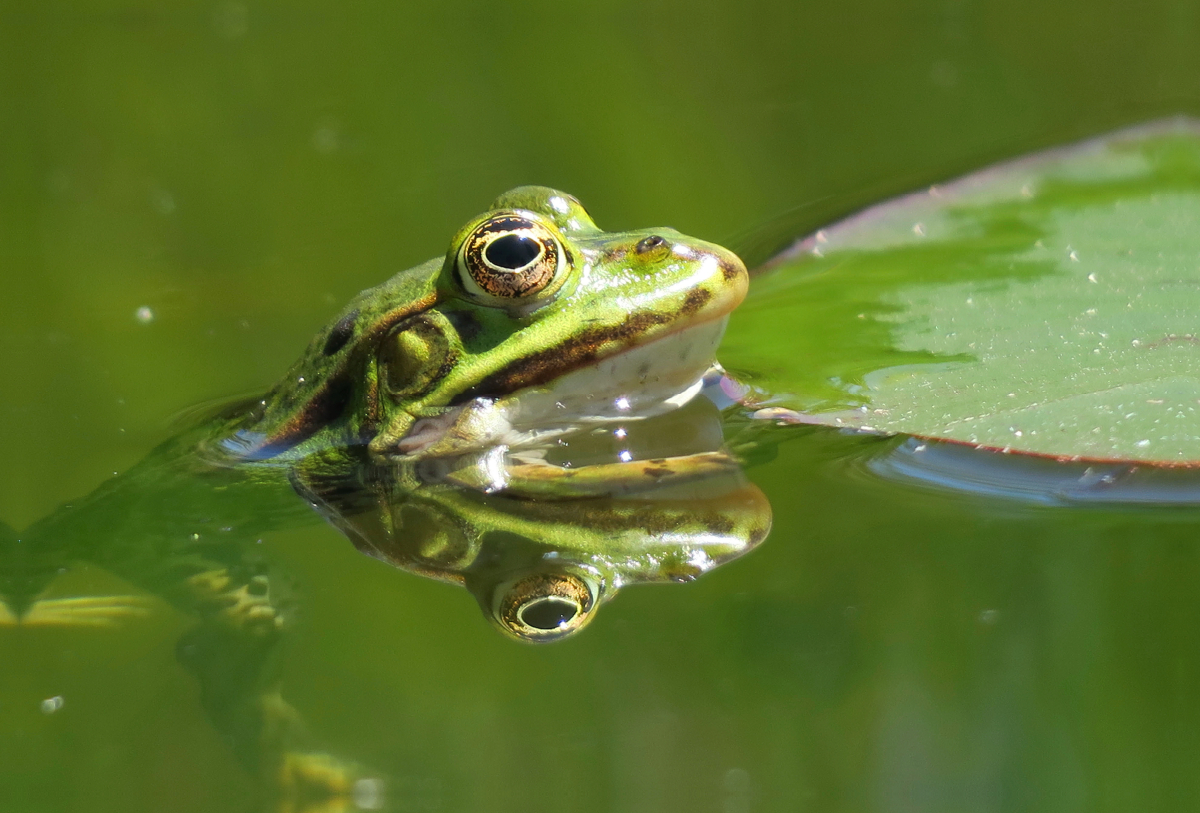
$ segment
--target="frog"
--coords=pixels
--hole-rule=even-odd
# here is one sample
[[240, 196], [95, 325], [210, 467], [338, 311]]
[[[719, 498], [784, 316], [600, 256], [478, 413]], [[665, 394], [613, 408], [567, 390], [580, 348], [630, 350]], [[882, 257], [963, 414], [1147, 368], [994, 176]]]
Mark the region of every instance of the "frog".
[[[598, 608], [626, 584], [688, 581], [753, 549], [770, 531], [771, 507], [724, 446], [720, 408], [703, 395], [723, 376], [713, 357], [729, 315], [745, 295], [749, 276], [735, 253], [666, 228], [605, 233], [571, 195], [544, 187], [521, 187], [502, 195], [458, 231], [445, 253], [363, 292], [319, 331], [285, 375], [261, 397], [237, 400], [200, 415], [130, 468], [19, 532], [0, 523], [0, 628], [72, 625], [113, 628], [170, 605], [196, 620], [178, 641], [178, 659], [199, 685], [201, 706], [244, 765], [261, 779], [272, 809], [310, 809], [373, 797], [383, 785], [354, 762], [322, 752], [281, 693], [276, 654], [297, 611], [287, 578], [256, 545], [266, 533], [324, 517], [360, 550], [399, 569], [466, 587], [498, 630], [521, 643], [544, 644], [571, 638], [591, 622]], [[61, 596], [52, 588], [57, 576], [79, 563], [100, 566], [145, 592], [134, 596]]]
[[[545, 444], [584, 425], [649, 419], [687, 404], [704, 385], [729, 314], [745, 297], [749, 274], [733, 251], [663, 228], [605, 233], [576, 198], [552, 188], [531, 186], [508, 191], [458, 231], [447, 252], [362, 293], [319, 333], [281, 382], [226, 434], [222, 449], [246, 460], [293, 460], [292, 483], [318, 507], [326, 501], [309, 484], [345, 481], [345, 464], [408, 467], [382, 479], [408, 485], [405, 511], [442, 518], [446, 512], [417, 504], [447, 483], [533, 501], [543, 516], [555, 500], [657, 491], [667, 484], [707, 479], [727, 465], [718, 449], [659, 457], [639, 467], [631, 460], [569, 468], [545, 463]], [[508, 635], [532, 643], [557, 640], [581, 629], [623, 578], [602, 567], [575, 564], [522, 574], [500, 591], [473, 589], [489, 619]], [[449, 534], [471, 551], [421, 568], [422, 572], [461, 583], [484, 538], [503, 535], [483, 521], [433, 522], [433, 526], [473, 529]], [[752, 509], [732, 537], [735, 551], [761, 530], [761, 509]], [[504, 510], [468, 508], [454, 488], [452, 516], [513, 516], [511, 498]], [[364, 538], [338, 509], [326, 513], [356, 544]], [[663, 526], [650, 518], [663, 508], [661, 503], [626, 521], [627, 525]], [[616, 547], [612, 530], [587, 538], [597, 552]], [[555, 519], [577, 551], [581, 523]], [[645, 550], [647, 533], [629, 529], [626, 544]], [[420, 559], [384, 555], [385, 560], [417, 567]], [[685, 523], [687, 510], [676, 506], [673, 526]], [[380, 547], [368, 539], [359, 549], [373, 552]]]
[[548, 187], [525, 186], [500, 195], [484, 213], [468, 221], [454, 237], [445, 256], [421, 263], [362, 293], [313, 338], [305, 352], [268, 394], [214, 433], [217, 453], [239, 460], [297, 460], [322, 450], [365, 446], [373, 459], [447, 458], [491, 448], [533, 447], [577, 424], [651, 415], [681, 406], [699, 392], [731, 311], [745, 298], [749, 277], [744, 264], [732, 251], [664, 228], [602, 232], [576, 198]]

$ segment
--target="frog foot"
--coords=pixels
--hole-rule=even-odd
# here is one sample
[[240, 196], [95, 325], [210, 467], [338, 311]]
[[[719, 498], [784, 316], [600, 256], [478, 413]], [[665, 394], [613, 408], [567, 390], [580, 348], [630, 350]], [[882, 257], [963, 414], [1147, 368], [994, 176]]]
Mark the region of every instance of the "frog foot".
[[345, 813], [356, 810], [377, 810], [383, 807], [383, 782], [377, 778], [364, 776], [358, 767], [327, 754], [310, 752], [286, 752], [283, 757], [278, 776], [278, 798], [277, 813]]
[[187, 583], [198, 603], [198, 608], [201, 614], [218, 616], [234, 628], [260, 635], [270, 634], [280, 629], [284, 622], [282, 615], [270, 601], [268, 578], [262, 574], [245, 581], [234, 580], [224, 568], [196, 574], [188, 578]]
[[87, 596], [37, 600], [27, 611], [18, 616], [13, 614], [7, 607], [0, 603], [0, 626], [38, 626], [107, 628], [115, 627], [127, 619], [143, 617], [150, 613], [153, 601], [150, 597], [127, 595], [123, 596]]

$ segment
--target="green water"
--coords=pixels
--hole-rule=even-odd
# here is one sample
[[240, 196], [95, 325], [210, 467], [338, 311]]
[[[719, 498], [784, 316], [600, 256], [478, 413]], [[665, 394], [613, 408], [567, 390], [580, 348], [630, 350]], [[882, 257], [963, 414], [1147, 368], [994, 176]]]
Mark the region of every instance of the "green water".
[[[1025, 151], [1174, 112], [1200, 113], [1200, 5], [1170, 2], [1088, 7], [1062, 2], [811, 5], [782, 2], [690, 3], [73, 3], [0, 1], [0, 490], [0, 518], [19, 529], [131, 467], [172, 431], [172, 417], [201, 401], [264, 389], [292, 362], [316, 329], [357, 291], [444, 250], [452, 232], [502, 190], [524, 183], [548, 183], [578, 195], [605, 229], [664, 224], [741, 249], [752, 263], [791, 238], [871, 201]], [[465, 591], [405, 574], [365, 557], [320, 521], [264, 534], [260, 550], [287, 579], [299, 613], [279, 666], [283, 690], [320, 746], [385, 778], [390, 810], [789, 811], [1185, 810], [1196, 806], [1200, 722], [1196, 515], [1183, 509], [1047, 508], [921, 488], [878, 477], [865, 462], [887, 445], [792, 428], [748, 470], [773, 503], [775, 529], [760, 549], [689, 586], [629, 588], [577, 639], [534, 649], [498, 636]], [[175, 657], [190, 620], [162, 605], [114, 630], [0, 629], [0, 809], [20, 811], [253, 811], [255, 784], [201, 709], [196, 683]], [[132, 588], [99, 566], [61, 573], [55, 595], [118, 594]]]

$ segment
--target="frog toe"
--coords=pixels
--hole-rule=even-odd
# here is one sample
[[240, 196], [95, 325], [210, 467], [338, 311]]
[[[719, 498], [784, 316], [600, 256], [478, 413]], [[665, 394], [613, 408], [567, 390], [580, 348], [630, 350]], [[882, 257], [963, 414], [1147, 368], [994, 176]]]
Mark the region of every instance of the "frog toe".
[[219, 617], [234, 628], [260, 635], [269, 635], [281, 629], [285, 621], [278, 608], [271, 602], [268, 577], [257, 575], [243, 582], [233, 579], [226, 570], [222, 569], [197, 574], [189, 578], [188, 582], [202, 610]]
[[292, 751], [284, 754], [278, 778], [279, 803], [276, 809], [280, 813], [346, 813], [357, 810], [378, 810], [384, 806], [384, 783], [380, 779], [365, 775], [360, 767], [325, 753]]

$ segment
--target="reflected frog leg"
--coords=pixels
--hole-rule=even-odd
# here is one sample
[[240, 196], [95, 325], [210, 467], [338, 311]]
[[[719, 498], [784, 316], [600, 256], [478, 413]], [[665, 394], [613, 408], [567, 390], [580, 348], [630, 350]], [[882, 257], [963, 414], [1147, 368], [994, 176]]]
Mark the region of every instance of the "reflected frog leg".
[[[199, 680], [201, 701], [215, 728], [226, 738], [240, 761], [260, 779], [265, 797], [262, 809], [292, 813], [353, 809], [361, 796], [378, 797], [381, 785], [355, 763], [316, 749], [299, 712], [281, 696], [275, 665], [276, 648], [284, 628], [276, 615], [262, 612], [266, 605], [252, 600], [247, 605], [261, 612], [228, 613], [238, 605], [227, 605], [181, 636], [177, 650], [180, 663]], [[248, 617], [253, 623], [242, 623]]]
[[103, 596], [86, 596], [37, 600], [19, 616], [12, 613], [6, 605], [0, 604], [0, 627], [11, 626], [25, 626], [86, 627], [105, 628], [114, 627], [129, 619], [144, 617], [150, 614], [153, 601], [147, 597], [135, 595], [107, 595]]
[[351, 809], [374, 810], [384, 807], [384, 785], [380, 779], [363, 776], [361, 771], [348, 767], [347, 763], [327, 754], [288, 752], [281, 763], [276, 784], [279, 790], [280, 802], [273, 808], [281, 813], [345, 813]]
[[9, 526], [0, 522], [0, 627], [72, 627], [113, 628], [128, 620], [149, 615], [153, 602], [149, 597], [134, 595], [112, 595], [48, 598], [40, 597], [63, 567], [65, 561], [52, 549], [42, 551], [27, 543]]

